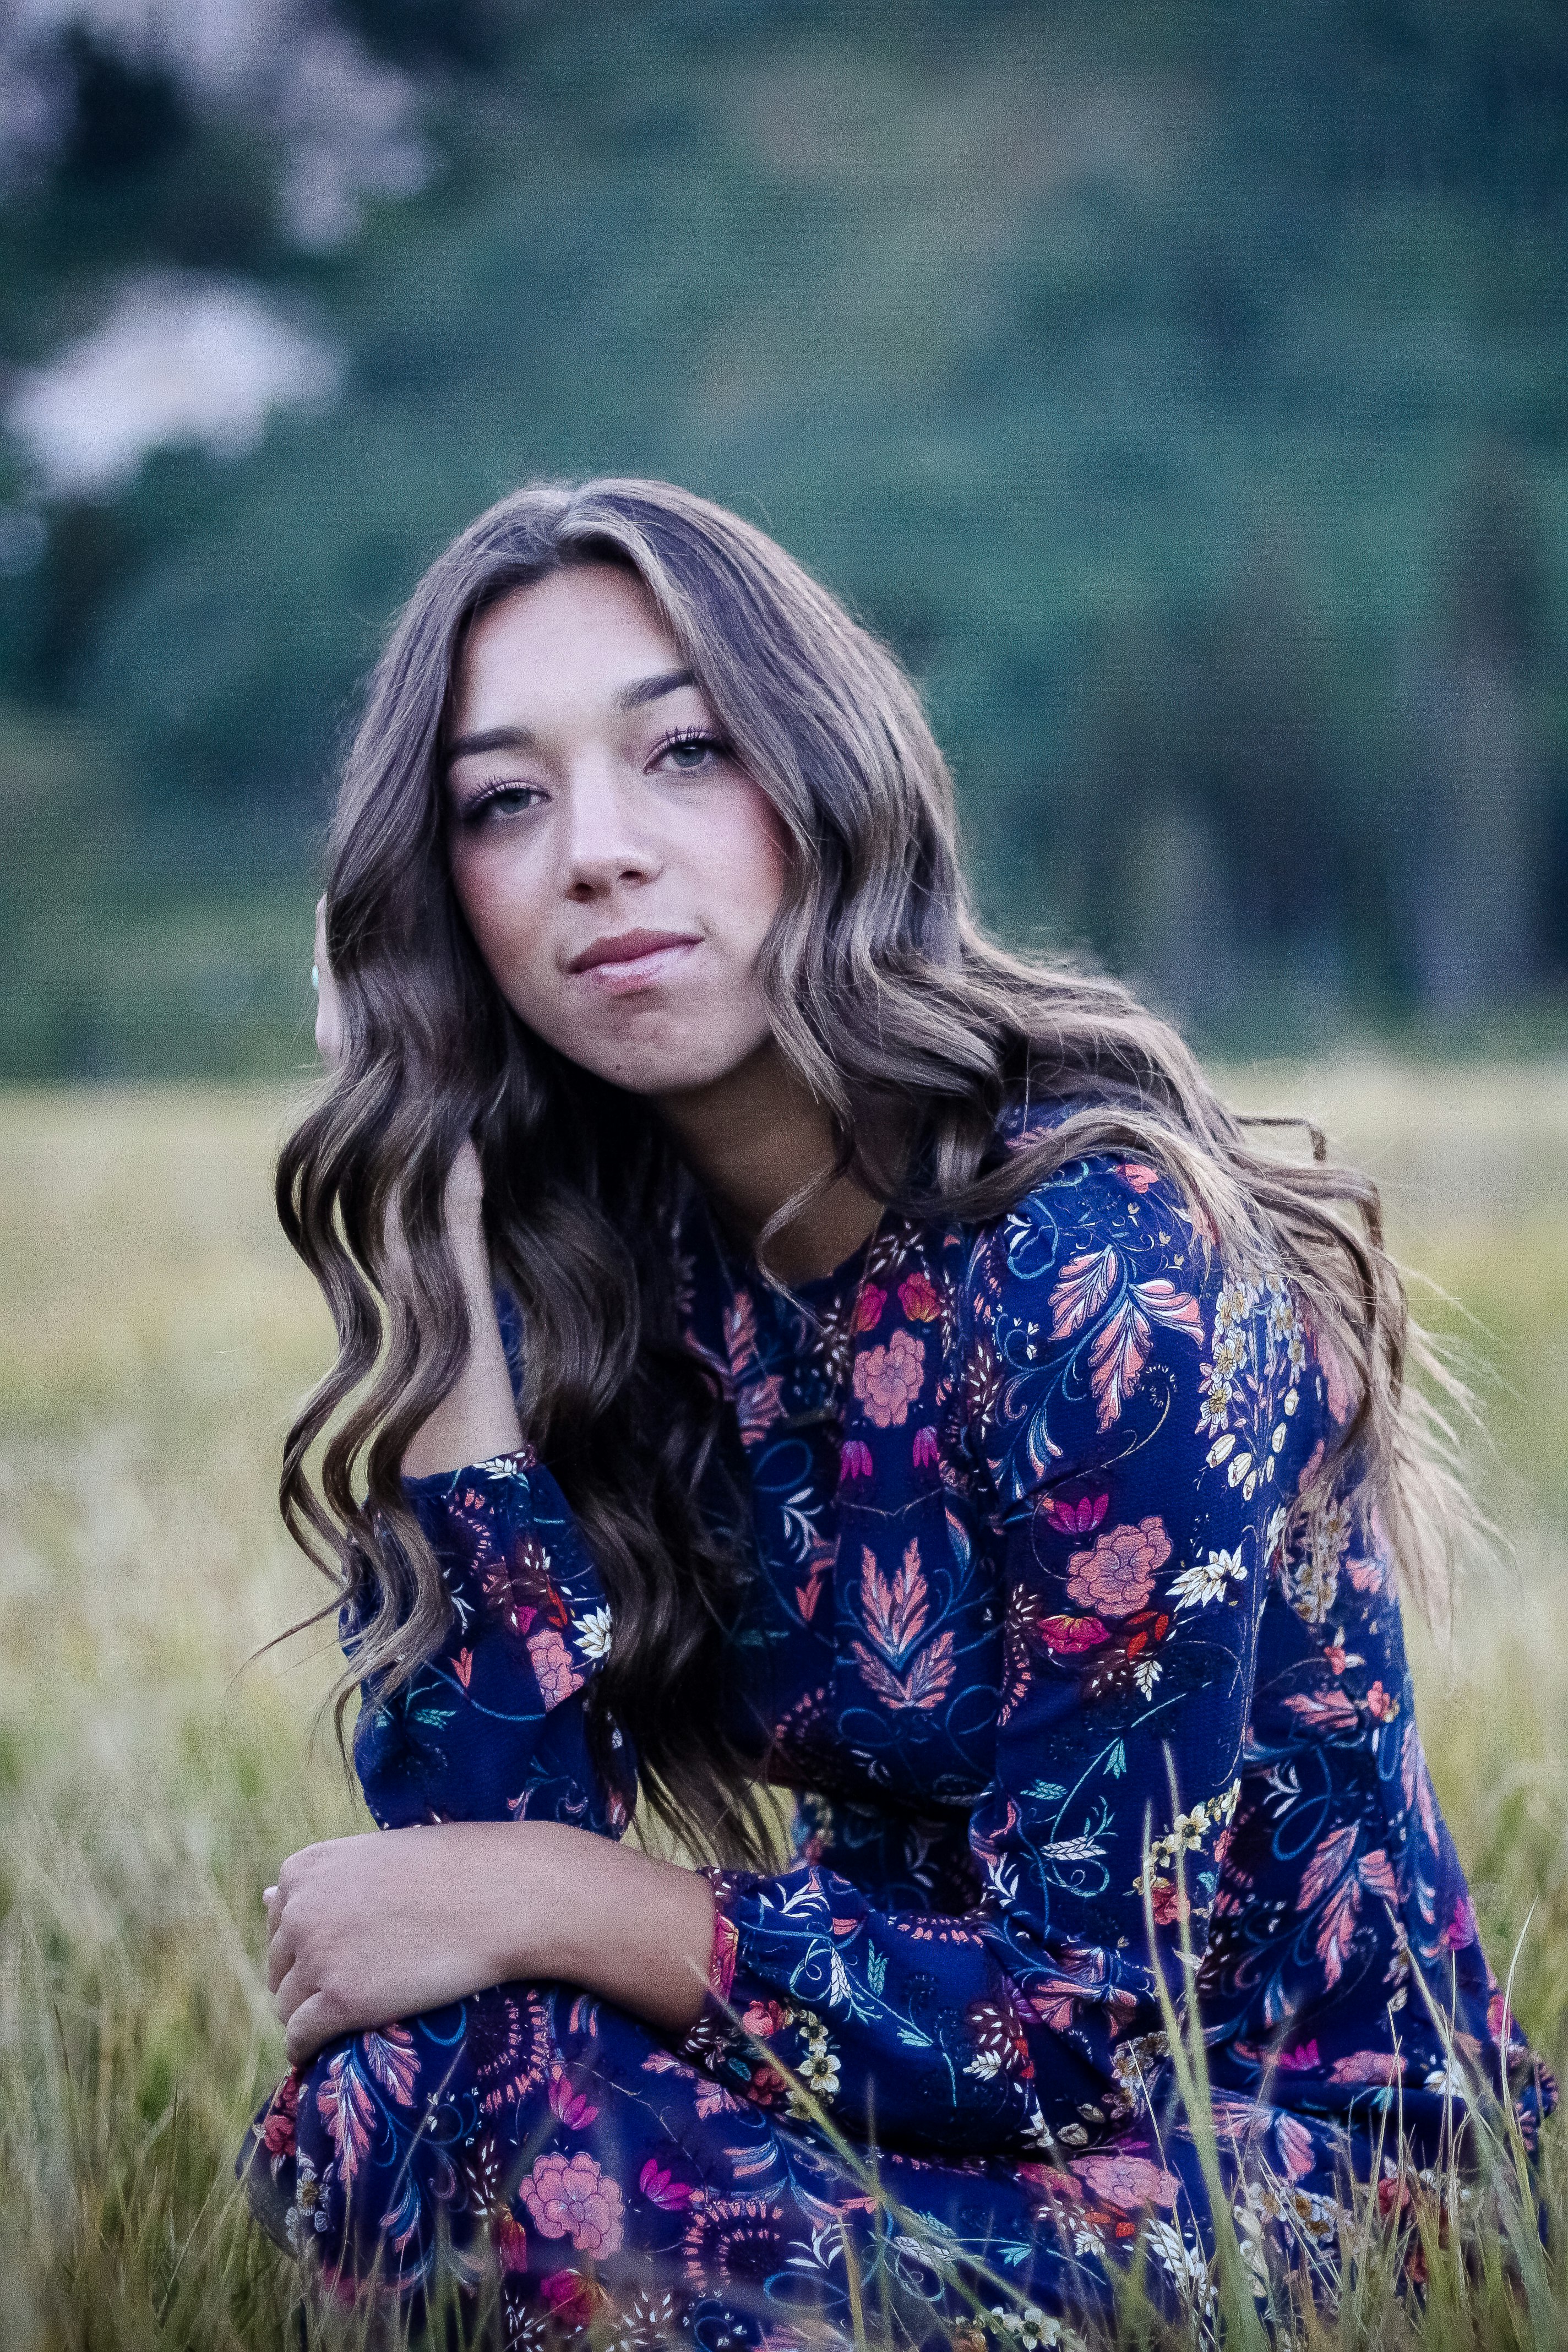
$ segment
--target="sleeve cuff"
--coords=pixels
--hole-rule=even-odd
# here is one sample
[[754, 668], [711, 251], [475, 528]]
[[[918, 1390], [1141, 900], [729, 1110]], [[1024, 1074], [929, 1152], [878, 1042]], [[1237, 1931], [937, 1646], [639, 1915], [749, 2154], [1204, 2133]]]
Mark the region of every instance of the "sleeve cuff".
[[711, 2069], [718, 2056], [745, 2042], [745, 2032], [734, 2007], [735, 1980], [740, 1960], [740, 1931], [729, 1906], [750, 1875], [715, 1866], [704, 1866], [698, 1873], [709, 1882], [714, 1899], [714, 1921], [704, 1999], [699, 2016], [679, 2045], [679, 2053], [691, 2063]]
[[521, 1479], [539, 1467], [537, 1453], [525, 1442], [517, 1448], [455, 1469], [402, 1479], [403, 1492], [411, 1507], [422, 1517], [425, 1511], [438, 1513], [460, 1489], [495, 1486], [503, 1487], [507, 1482]]

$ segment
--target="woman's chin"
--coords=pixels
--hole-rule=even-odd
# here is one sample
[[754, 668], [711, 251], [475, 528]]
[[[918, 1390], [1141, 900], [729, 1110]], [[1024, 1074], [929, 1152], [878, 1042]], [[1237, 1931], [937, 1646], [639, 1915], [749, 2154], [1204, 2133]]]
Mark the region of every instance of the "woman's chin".
[[727, 1079], [755, 1050], [750, 1045], [731, 1055], [714, 1054], [710, 1040], [703, 1040], [704, 1051], [694, 1043], [679, 1046], [616, 1050], [595, 1055], [574, 1055], [596, 1075], [629, 1094], [651, 1099], [674, 1098], [700, 1094]]
[[543, 1032], [555, 1048], [596, 1076], [628, 1093], [646, 1097], [680, 1097], [701, 1093], [727, 1079], [753, 1057], [769, 1034], [764, 1016], [742, 1029], [732, 1019], [733, 1005], [700, 1011], [649, 1004], [634, 1006], [622, 999], [614, 1024], [553, 1024], [555, 1034]]

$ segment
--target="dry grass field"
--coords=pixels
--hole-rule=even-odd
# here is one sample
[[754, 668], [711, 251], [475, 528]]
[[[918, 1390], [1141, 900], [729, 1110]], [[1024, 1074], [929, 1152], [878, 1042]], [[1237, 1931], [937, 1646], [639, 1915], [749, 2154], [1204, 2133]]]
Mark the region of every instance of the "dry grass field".
[[[256, 2090], [279, 2068], [280, 2041], [263, 1984], [260, 1889], [284, 1852], [357, 1820], [328, 1739], [307, 1743], [333, 1664], [321, 1632], [247, 1664], [258, 1646], [321, 1598], [276, 1525], [270, 1489], [289, 1404], [323, 1362], [326, 1318], [273, 1226], [268, 1165], [287, 1107], [276, 1094], [195, 1089], [0, 1096], [0, 2345], [7, 2352], [143, 2352], [153, 2345], [211, 2352], [285, 2344], [292, 2287], [237, 2211], [227, 2158]], [[1554, 2062], [1568, 2060], [1568, 1065], [1422, 1069], [1370, 1064], [1237, 1073], [1234, 1091], [1255, 1108], [1309, 1109], [1381, 1179], [1405, 1259], [1440, 1288], [1426, 1310], [1479, 1366], [1497, 1451], [1482, 1470], [1494, 1511], [1516, 1543], [1516, 1565], [1475, 1577], [1462, 1596], [1450, 1647], [1417, 1644], [1430, 1759], [1500, 1967], [1518, 1947], [1517, 2009]], [[1363, 2305], [1324, 2343], [1568, 2343], [1564, 2283], [1500, 2322], [1456, 2273], [1435, 2283], [1426, 2315]]]

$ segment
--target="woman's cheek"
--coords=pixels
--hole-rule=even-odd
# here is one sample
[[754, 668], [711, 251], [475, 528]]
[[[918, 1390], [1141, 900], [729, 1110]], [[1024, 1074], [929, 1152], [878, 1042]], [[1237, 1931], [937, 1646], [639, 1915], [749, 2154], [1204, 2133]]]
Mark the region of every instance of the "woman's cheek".
[[525, 880], [505, 859], [472, 852], [454, 856], [451, 868], [454, 891], [479, 956], [499, 991], [520, 1017], [531, 1022], [535, 1013], [544, 1013], [550, 993], [559, 993], [560, 980], [545, 946], [545, 910]]

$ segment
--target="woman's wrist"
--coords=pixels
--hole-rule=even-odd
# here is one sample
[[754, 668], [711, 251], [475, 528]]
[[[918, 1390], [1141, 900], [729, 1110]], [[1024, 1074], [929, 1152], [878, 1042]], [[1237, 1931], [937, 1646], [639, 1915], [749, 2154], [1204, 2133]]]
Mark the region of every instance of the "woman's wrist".
[[513, 1870], [504, 1874], [518, 1891], [509, 1947], [504, 1956], [507, 1975], [578, 1984], [666, 2031], [683, 2034], [697, 2021], [705, 2000], [714, 1930], [714, 1903], [710, 1883], [697, 1872], [644, 1855], [631, 1848], [568, 1825], [540, 1822], [501, 1830], [501, 1837], [516, 1839]]

